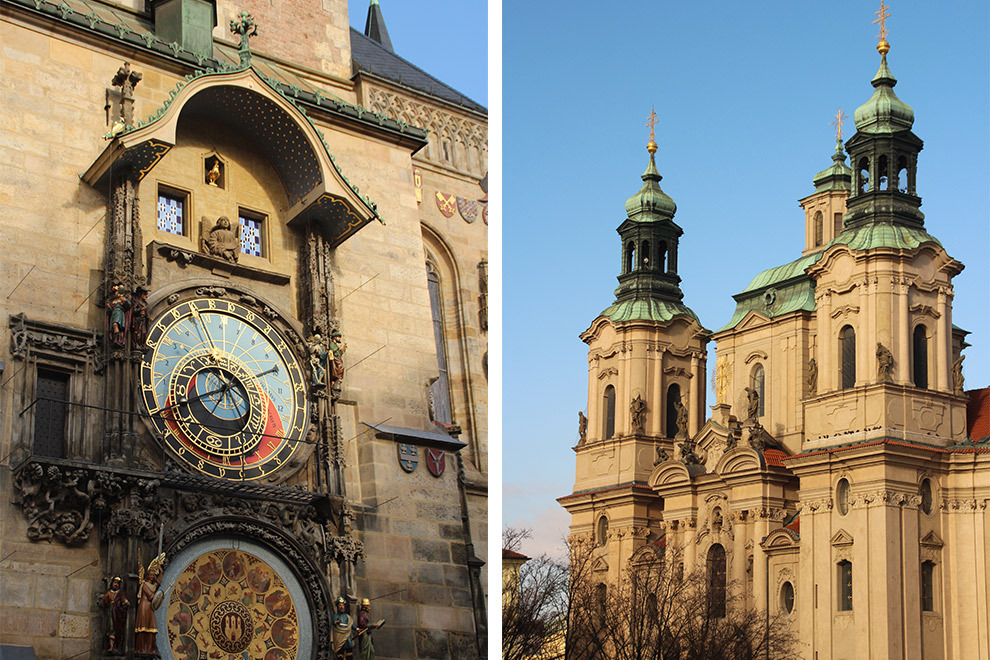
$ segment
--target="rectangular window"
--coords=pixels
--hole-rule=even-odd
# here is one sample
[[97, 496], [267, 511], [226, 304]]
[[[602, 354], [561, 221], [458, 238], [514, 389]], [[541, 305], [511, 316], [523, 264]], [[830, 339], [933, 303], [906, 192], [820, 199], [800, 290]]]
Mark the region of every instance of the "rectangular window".
[[178, 235], [186, 235], [186, 225], [185, 221], [187, 210], [188, 195], [184, 193], [171, 189], [160, 187], [158, 193], [157, 224], [158, 230]]
[[65, 458], [65, 437], [68, 414], [69, 374], [46, 370], [38, 368], [35, 413], [34, 455], [61, 458]]
[[264, 216], [241, 209], [239, 211], [239, 220], [241, 227], [240, 237], [241, 243], [241, 252], [247, 254], [260, 257], [264, 256], [263, 235]]
[[853, 607], [852, 578], [852, 566], [850, 561], [845, 560], [838, 563], [838, 611], [852, 611]]
[[926, 561], [921, 564], [921, 595], [922, 611], [930, 612], [934, 611], [934, 563], [930, 561]]
[[842, 232], [843, 228], [843, 214], [836, 212], [834, 215], [834, 235], [837, 236]]

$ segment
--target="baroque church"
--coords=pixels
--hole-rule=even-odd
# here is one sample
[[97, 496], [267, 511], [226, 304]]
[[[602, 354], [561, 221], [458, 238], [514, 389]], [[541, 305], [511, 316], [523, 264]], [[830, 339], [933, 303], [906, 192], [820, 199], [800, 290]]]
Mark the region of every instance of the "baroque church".
[[335, 658], [474, 658], [486, 656], [487, 420], [487, 110], [394, 52], [379, 1], [370, 0], [364, 32], [349, 28], [347, 0], [0, 0], [3, 94], [0, 103], [0, 201], [4, 324], [8, 335], [0, 350], [0, 657], [320, 660]]
[[[684, 301], [678, 274], [678, 244], [683, 232], [674, 219], [676, 204], [660, 187], [652, 136], [642, 188], [625, 203], [627, 218], [619, 227], [623, 262], [614, 300], [580, 337], [588, 346], [588, 416], [581, 418], [574, 491], [558, 500], [571, 516], [571, 541], [591, 548], [593, 582], [602, 593], [616, 586], [636, 562], [673, 556], [686, 573], [701, 572], [716, 599], [732, 596], [747, 607], [785, 617], [807, 660], [851, 660], [855, 658], [989, 658], [990, 558], [990, 389], [965, 391], [961, 370], [967, 332], [952, 323], [953, 279], [964, 268], [930, 232], [920, 208], [924, 174], [921, 139], [912, 132], [914, 111], [895, 94], [882, 23], [873, 95], [854, 112], [855, 134], [843, 143], [840, 128], [831, 165], [813, 177], [814, 192], [799, 201], [805, 213], [805, 245], [795, 261], [762, 271], [737, 295], [734, 315], [716, 330], [708, 329]], [[716, 341], [713, 381], [716, 401], [706, 409], [707, 348]]]

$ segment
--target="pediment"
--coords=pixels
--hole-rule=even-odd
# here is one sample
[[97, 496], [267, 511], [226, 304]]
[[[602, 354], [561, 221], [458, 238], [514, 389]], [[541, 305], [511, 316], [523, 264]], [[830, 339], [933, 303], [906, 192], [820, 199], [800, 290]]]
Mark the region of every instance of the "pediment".
[[763, 314], [751, 309], [735, 327], [734, 330], [737, 332], [760, 327], [765, 325], [770, 322], [770, 318]]
[[592, 572], [607, 572], [609, 569], [608, 565], [604, 558], [599, 557], [595, 559], [592, 565]]
[[920, 542], [923, 545], [932, 547], [937, 548], [941, 548], [944, 544], [942, 540], [939, 536], [935, 531], [931, 531], [923, 537]]
[[690, 483], [691, 479], [691, 474], [683, 462], [676, 460], [670, 460], [656, 466], [650, 476], [649, 483], [650, 487], [667, 486], [682, 483]]
[[853, 544], [853, 537], [849, 533], [841, 529], [834, 534], [830, 541], [832, 546], [847, 546]]
[[783, 528], [779, 528], [768, 534], [760, 545], [766, 549], [798, 549], [800, 546], [800, 541], [794, 538], [792, 534]]
[[765, 462], [761, 454], [750, 447], [737, 446], [737, 447], [728, 451], [723, 454], [715, 468], [716, 472], [721, 475], [750, 473], [751, 472], [760, 472], [766, 467]]

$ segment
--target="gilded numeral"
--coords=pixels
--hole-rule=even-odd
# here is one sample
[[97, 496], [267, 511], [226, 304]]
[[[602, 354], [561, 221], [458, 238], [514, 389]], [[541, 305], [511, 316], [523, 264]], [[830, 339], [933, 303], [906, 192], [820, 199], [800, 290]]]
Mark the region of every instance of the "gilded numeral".
[[216, 309], [216, 300], [212, 299], [211, 298], [208, 302], [208, 308], [212, 310]]

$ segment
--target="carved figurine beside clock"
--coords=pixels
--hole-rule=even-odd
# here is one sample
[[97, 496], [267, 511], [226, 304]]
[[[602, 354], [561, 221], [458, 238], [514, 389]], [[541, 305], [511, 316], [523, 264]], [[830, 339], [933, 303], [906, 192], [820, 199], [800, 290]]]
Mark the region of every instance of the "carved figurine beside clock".
[[299, 452], [310, 412], [304, 377], [297, 359], [278, 330], [260, 315], [238, 302], [199, 298], [180, 303], [165, 311], [151, 326], [141, 369], [142, 394], [152, 422], [169, 451], [193, 469], [215, 477], [246, 481], [270, 477]]

